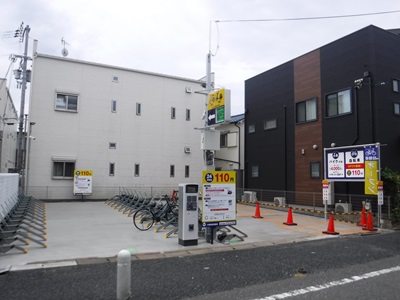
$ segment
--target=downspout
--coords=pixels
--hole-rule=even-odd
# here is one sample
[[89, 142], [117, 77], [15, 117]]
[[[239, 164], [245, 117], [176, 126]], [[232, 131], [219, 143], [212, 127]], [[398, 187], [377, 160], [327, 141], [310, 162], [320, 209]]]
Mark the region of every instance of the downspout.
[[238, 137], [239, 142], [238, 145], [238, 168], [240, 171], [241, 167], [241, 159], [240, 161], [241, 155], [241, 133], [240, 126], [237, 125], [238, 122], [235, 122], [234, 124], [238, 129], [239, 136]]

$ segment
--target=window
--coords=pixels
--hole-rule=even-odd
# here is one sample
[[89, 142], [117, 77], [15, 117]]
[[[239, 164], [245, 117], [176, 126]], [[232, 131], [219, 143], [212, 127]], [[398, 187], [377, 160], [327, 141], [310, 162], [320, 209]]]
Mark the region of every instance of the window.
[[228, 143], [228, 134], [226, 133], [221, 133], [220, 136], [220, 147], [222, 148], [226, 148]]
[[70, 111], [75, 112], [77, 111], [78, 100], [78, 96], [76, 95], [63, 94], [57, 93], [56, 101], [55, 105], [55, 109], [58, 110]]
[[320, 162], [311, 162], [310, 165], [310, 174], [311, 178], [318, 179], [320, 178]]
[[394, 113], [396, 116], [400, 116], [400, 103], [394, 103]]
[[393, 82], [393, 91], [399, 93], [400, 91], [400, 80], [396, 79], [393, 79], [392, 84]]
[[189, 165], [185, 165], [185, 176], [187, 179], [190, 175], [190, 169]]
[[171, 119], [175, 119], [176, 117], [176, 111], [175, 107], [171, 107]]
[[110, 142], [109, 145], [109, 149], [116, 149], [116, 143], [114, 142]]
[[277, 127], [277, 120], [275, 119], [271, 120], [264, 121], [264, 130], [268, 130], [273, 129]]
[[75, 162], [55, 161], [53, 163], [53, 178], [58, 179], [73, 179], [75, 166]]
[[190, 109], [186, 109], [186, 121], [190, 121]]
[[117, 101], [115, 100], [111, 100], [111, 111], [112, 113], [116, 113], [117, 107]]
[[252, 166], [251, 169], [251, 177], [254, 178], [258, 178], [259, 176], [259, 167], [257, 166]]
[[316, 98], [305, 101], [301, 102], [300, 102], [296, 104], [296, 121], [297, 123], [301, 123], [313, 121], [317, 120], [317, 98]]
[[134, 175], [135, 177], [139, 177], [140, 171], [140, 166], [139, 164], [135, 164], [134, 169]]
[[174, 177], [175, 175], [175, 166], [174, 165], [170, 165], [170, 177]]
[[254, 133], [255, 131], [255, 124], [250, 124], [248, 128], [248, 133]]
[[344, 114], [351, 113], [351, 93], [349, 88], [348, 90], [340, 91], [340, 92], [328, 95], [326, 99], [326, 116], [330, 117], [334, 116], [338, 116]]
[[141, 103], [136, 103], [136, 115], [141, 115]]
[[115, 163], [110, 163], [109, 166], [109, 176], [114, 176], [115, 174]]
[[113, 82], [118, 82], [119, 81], [119, 77], [117, 76], [113, 76], [112, 79]]

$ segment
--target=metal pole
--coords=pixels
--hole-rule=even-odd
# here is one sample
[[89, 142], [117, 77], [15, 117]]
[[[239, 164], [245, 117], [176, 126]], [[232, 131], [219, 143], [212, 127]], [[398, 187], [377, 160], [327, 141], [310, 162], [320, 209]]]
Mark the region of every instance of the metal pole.
[[[380, 143], [376, 143], [376, 145], [378, 149], [378, 156], [379, 154], [378, 161], [378, 181], [381, 181], [381, 167], [380, 158], [381, 154], [380, 147]], [[383, 205], [379, 204], [379, 200], [378, 202], [378, 228], [381, 228], [381, 212], [382, 206]]]
[[25, 98], [27, 79], [27, 62], [28, 58], [27, 53], [28, 55], [29, 34], [30, 28], [28, 24], [25, 28], [25, 47], [23, 61], [23, 73], [21, 91], [20, 115], [19, 118], [19, 132], [18, 141], [17, 170], [21, 175], [22, 165], [22, 148], [23, 134], [24, 116]]
[[125, 300], [130, 298], [131, 294], [131, 255], [129, 251], [125, 250], [121, 250], [118, 254], [117, 261], [117, 300]]

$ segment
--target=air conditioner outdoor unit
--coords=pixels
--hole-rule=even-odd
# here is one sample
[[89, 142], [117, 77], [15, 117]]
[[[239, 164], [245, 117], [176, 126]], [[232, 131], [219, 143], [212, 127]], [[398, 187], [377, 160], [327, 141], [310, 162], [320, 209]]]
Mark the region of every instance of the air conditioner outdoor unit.
[[256, 192], [249, 191], [245, 191], [244, 194], [244, 198], [243, 200], [247, 202], [251, 202], [253, 203], [257, 201], [257, 196]]
[[191, 153], [191, 148], [189, 147], [184, 147], [184, 153]]
[[352, 211], [352, 204], [350, 203], [336, 203], [335, 206], [335, 212], [338, 213], [347, 213], [351, 211]]
[[286, 204], [285, 197], [274, 197], [274, 204], [277, 205], [282, 206], [286, 206]]

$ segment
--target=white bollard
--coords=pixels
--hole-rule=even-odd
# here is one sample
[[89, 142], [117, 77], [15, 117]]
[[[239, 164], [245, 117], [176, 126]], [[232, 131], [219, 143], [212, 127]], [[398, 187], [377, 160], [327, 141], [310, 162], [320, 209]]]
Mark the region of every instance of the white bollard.
[[131, 253], [126, 250], [122, 250], [118, 253], [117, 262], [117, 300], [126, 300], [130, 298], [131, 294]]

